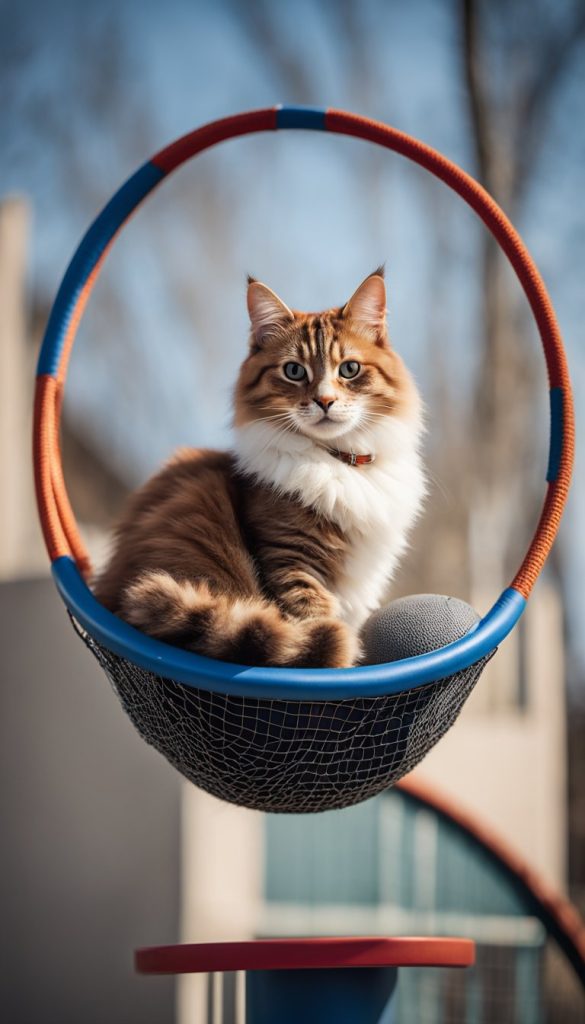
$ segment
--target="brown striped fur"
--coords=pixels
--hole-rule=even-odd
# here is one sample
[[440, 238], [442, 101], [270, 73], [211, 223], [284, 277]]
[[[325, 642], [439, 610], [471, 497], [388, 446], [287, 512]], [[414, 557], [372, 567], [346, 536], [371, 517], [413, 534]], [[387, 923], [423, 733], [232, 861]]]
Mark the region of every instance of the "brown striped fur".
[[[355, 631], [341, 621], [335, 585], [352, 543], [340, 525], [296, 498], [242, 471], [234, 454], [205, 450], [182, 450], [132, 497], [118, 529], [111, 560], [95, 584], [96, 597], [112, 611], [150, 635], [201, 654], [244, 664], [334, 667], [354, 664], [360, 653]], [[366, 280], [370, 305], [360, 308], [360, 288], [348, 305], [318, 314], [293, 313], [266, 287], [250, 279], [248, 297], [252, 326], [249, 353], [241, 368], [235, 391], [235, 428], [264, 419], [278, 429], [304, 432], [303, 417], [307, 418], [307, 437], [319, 437], [319, 426], [313, 424], [316, 401], [328, 389], [327, 399], [351, 410], [352, 402], [366, 403], [371, 419], [397, 414], [413, 398], [412, 381], [387, 340], [384, 317], [385, 295], [380, 271]], [[350, 358], [359, 361], [363, 369], [354, 381], [331, 375], [331, 368]], [[282, 368], [289, 360], [308, 366], [311, 378], [298, 383], [285, 379]], [[336, 432], [329, 422], [323, 423], [325, 441]], [[291, 414], [296, 415], [301, 426], [292, 425]]]

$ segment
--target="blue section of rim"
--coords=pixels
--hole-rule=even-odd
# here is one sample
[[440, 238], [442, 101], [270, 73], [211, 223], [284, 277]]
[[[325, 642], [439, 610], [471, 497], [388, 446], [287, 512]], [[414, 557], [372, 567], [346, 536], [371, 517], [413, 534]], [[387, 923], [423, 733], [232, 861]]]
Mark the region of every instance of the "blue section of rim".
[[564, 397], [562, 387], [555, 387], [550, 389], [550, 437], [549, 460], [546, 478], [548, 482], [554, 482], [557, 478], [559, 473], [562, 448], [564, 409]]
[[322, 109], [306, 107], [281, 107], [277, 109], [276, 124], [277, 129], [297, 129], [326, 130], [325, 119], [326, 115], [326, 111]]
[[466, 636], [440, 649], [400, 661], [341, 670], [325, 669], [300, 669], [247, 667], [210, 659], [171, 646], [144, 635], [105, 609], [92, 595], [71, 558], [63, 556], [53, 561], [52, 570], [57, 587], [67, 607], [85, 630], [106, 648], [140, 666], [168, 679], [214, 692], [267, 699], [324, 700], [370, 697], [403, 692], [439, 680], [471, 665], [493, 650], [513, 628], [525, 608], [526, 600], [513, 587], [505, 590], [489, 612]]
[[139, 203], [165, 176], [165, 172], [149, 162], [141, 167], [115, 194], [87, 231], [70, 263], [62, 282], [53, 306], [40, 353], [36, 375], [57, 375], [67, 329], [81, 292], [103, 252], [118, 230]]

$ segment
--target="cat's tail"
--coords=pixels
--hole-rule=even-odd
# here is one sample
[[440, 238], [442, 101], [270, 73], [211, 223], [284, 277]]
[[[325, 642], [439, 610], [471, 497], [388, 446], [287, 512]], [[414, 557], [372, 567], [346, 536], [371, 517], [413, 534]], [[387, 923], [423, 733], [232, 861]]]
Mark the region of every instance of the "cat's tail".
[[165, 571], [152, 571], [144, 574], [125, 590], [122, 601], [121, 615], [128, 622], [153, 637], [209, 657], [241, 664], [264, 666], [327, 667], [345, 667], [354, 663], [358, 655], [357, 640], [343, 623], [334, 619], [292, 620], [285, 617], [277, 606], [260, 597], [233, 597], [213, 594], [206, 582], [177, 581]]

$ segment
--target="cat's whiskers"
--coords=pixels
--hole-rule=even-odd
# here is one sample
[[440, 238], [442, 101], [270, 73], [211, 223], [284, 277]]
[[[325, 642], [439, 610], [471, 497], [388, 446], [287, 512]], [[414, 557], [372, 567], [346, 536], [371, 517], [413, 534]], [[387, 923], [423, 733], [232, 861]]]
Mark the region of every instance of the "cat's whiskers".
[[[282, 420], [288, 422], [294, 423], [294, 413], [290, 410], [285, 410], [262, 417], [262, 421], [275, 421]], [[259, 407], [261, 411], [271, 408], [269, 405], [264, 407]]]
[[268, 424], [274, 432], [272, 437], [268, 438], [266, 443], [262, 449], [263, 453], [277, 438], [283, 437], [288, 433], [294, 432], [298, 434], [299, 430], [291, 411], [282, 411], [261, 418], [258, 422]]

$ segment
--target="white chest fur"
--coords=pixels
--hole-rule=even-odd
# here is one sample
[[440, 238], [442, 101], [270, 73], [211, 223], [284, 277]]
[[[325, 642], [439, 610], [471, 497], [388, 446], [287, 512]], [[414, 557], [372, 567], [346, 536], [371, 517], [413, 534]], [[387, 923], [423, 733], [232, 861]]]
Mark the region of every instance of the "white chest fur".
[[238, 463], [245, 472], [253, 474], [282, 493], [291, 494], [341, 527], [348, 541], [348, 556], [334, 591], [339, 600], [341, 617], [355, 628], [359, 628], [372, 610], [378, 606], [398, 560], [407, 545], [408, 533], [420, 510], [425, 491], [424, 473], [418, 449], [421, 431], [420, 419], [416, 417], [408, 421], [391, 418], [367, 437], [356, 435], [343, 438], [343, 449], [375, 453], [375, 463], [354, 468], [340, 461], [300, 434], [279, 434], [267, 424], [257, 422], [238, 429], [235, 450]]

